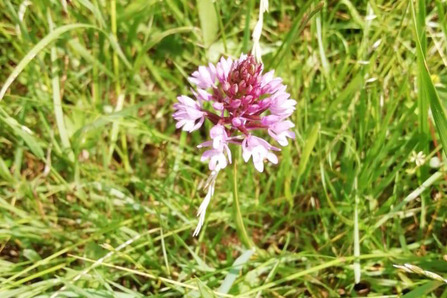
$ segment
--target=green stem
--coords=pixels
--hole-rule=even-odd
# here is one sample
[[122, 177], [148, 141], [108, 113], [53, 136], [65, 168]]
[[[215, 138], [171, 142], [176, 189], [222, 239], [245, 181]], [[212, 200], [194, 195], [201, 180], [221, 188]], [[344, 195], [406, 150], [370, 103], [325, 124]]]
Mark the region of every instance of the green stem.
[[241, 212], [239, 198], [238, 194], [237, 173], [237, 163], [235, 159], [233, 162], [233, 200], [234, 198], [233, 205], [233, 213], [236, 225], [236, 229], [241, 241], [244, 246], [249, 249], [255, 247], [255, 246], [252, 240], [249, 236], [245, 228]]

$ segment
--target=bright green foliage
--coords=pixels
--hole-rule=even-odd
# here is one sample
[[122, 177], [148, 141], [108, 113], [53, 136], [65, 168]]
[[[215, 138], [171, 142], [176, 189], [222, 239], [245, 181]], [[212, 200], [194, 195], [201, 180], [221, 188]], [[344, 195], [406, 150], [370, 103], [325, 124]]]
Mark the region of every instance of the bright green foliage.
[[[198, 239], [191, 236], [197, 222], [195, 215], [205, 193], [199, 187], [208, 174], [208, 166], [200, 161], [201, 150], [195, 147], [206, 139], [209, 123], [197, 133], [186, 134], [176, 130], [171, 114], [178, 94], [190, 94], [187, 78], [199, 65], [215, 62], [222, 54], [236, 57], [251, 46], [251, 33], [258, 17], [259, 0], [188, 0], [0, 0], [0, 298], [18, 298], [81, 297], [357, 297], [363, 295], [394, 297], [447, 297], [447, 286], [427, 275], [405, 272], [392, 266], [407, 263], [447, 277], [447, 177], [441, 166], [447, 141], [446, 107], [447, 101], [447, 46], [446, 3], [442, 1], [377, 0], [361, 1], [269, 0], [269, 13], [265, 13], [261, 43], [264, 63], [283, 78], [298, 106], [293, 118], [297, 139], [279, 153], [279, 165], [266, 165], [265, 173], [259, 174], [236, 153], [238, 176], [234, 179], [232, 166], [219, 174], [205, 225]], [[233, 181], [237, 181], [240, 209], [247, 233], [257, 247], [255, 252], [245, 250], [236, 232], [233, 214]]]

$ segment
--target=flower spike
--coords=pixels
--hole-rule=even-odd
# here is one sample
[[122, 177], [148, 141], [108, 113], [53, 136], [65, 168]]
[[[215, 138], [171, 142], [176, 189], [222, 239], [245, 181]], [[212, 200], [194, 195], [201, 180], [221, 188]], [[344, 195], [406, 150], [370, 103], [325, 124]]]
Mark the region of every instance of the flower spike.
[[281, 78], [275, 77], [273, 70], [263, 74], [264, 65], [256, 60], [254, 56], [242, 54], [239, 59], [223, 58], [215, 65], [201, 66], [187, 79], [196, 88], [192, 90], [195, 100], [183, 95], [178, 97], [178, 102], [174, 106], [175, 112], [173, 116], [177, 122], [176, 127], [191, 132], [200, 128], [207, 118], [214, 125], [211, 129], [209, 134], [211, 139], [198, 146], [199, 148], [208, 147], [201, 157], [201, 161], [208, 161], [208, 167], [212, 171], [207, 184], [207, 194], [198, 211], [199, 223], [193, 235], [198, 235], [205, 219], [206, 210], [214, 191], [215, 183], [218, 172], [232, 162], [229, 144], [241, 145], [245, 163], [251, 159], [256, 170], [263, 173], [265, 161], [269, 161], [274, 164], [278, 163], [278, 157], [272, 152], [281, 150], [253, 133], [257, 131], [265, 131], [282, 146], [288, 146], [288, 139], [295, 139], [295, 134], [291, 129], [295, 126], [288, 118], [293, 114], [297, 102], [291, 99]]

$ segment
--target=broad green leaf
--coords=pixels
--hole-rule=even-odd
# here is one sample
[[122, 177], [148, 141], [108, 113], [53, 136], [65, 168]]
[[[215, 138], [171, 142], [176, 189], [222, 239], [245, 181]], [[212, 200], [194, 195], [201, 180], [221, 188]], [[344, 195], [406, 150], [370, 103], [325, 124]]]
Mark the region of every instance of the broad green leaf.
[[29, 260], [35, 262], [41, 260], [41, 258], [40, 256], [35, 250], [31, 249], [24, 249], [23, 252], [23, 256]]
[[208, 48], [215, 40], [217, 36], [218, 28], [218, 22], [217, 15], [215, 10], [214, 5], [212, 0], [198, 0], [198, 10], [201, 26], [204, 44], [205, 48]]
[[223, 282], [218, 291], [218, 292], [222, 293], [227, 294], [231, 288], [233, 284], [239, 275], [240, 271], [245, 263], [247, 263], [255, 251], [254, 249], [250, 249], [243, 252], [242, 255], [237, 258], [233, 264]]

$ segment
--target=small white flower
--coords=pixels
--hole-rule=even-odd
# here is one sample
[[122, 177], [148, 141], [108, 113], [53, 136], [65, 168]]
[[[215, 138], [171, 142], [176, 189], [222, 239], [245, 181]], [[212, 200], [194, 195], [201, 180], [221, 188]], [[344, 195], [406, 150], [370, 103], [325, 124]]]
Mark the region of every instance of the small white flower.
[[415, 163], [418, 167], [423, 165], [425, 162], [426, 157], [424, 153], [421, 151], [417, 153], [414, 151], [413, 151], [409, 161]]

